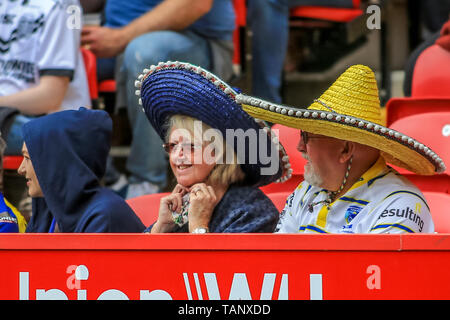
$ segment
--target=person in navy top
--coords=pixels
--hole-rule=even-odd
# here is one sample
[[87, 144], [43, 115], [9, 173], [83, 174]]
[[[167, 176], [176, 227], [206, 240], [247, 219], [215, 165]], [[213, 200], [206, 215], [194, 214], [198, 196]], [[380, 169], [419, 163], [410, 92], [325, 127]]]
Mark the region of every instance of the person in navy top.
[[25, 232], [38, 232], [42, 233], [53, 232], [83, 232], [88, 233], [111, 232], [141, 232], [146, 228], [123, 199], [110, 190], [100, 185], [100, 181], [105, 172], [106, 160], [109, 151], [112, 128], [112, 120], [106, 112], [99, 110], [90, 110], [82, 107], [78, 110], [68, 110], [55, 113], [34, 119], [25, 124], [22, 129], [24, 140], [22, 151], [24, 158], [17, 172], [26, 178], [29, 195], [32, 197], [32, 216]]

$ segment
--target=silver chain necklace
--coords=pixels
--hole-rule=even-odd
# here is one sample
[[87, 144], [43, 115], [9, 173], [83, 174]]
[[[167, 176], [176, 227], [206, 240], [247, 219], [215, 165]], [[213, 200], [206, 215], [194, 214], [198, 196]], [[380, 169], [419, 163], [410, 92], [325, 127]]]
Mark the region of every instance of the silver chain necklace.
[[314, 210], [314, 206], [323, 203], [327, 206], [328, 210], [330, 209], [330, 204], [334, 201], [336, 196], [342, 191], [347, 181], [352, 164], [352, 156], [349, 160], [349, 161], [345, 175], [342, 183], [340, 187], [337, 191], [327, 191], [327, 198], [324, 200], [316, 202], [311, 203], [308, 207], [308, 210], [311, 214]]

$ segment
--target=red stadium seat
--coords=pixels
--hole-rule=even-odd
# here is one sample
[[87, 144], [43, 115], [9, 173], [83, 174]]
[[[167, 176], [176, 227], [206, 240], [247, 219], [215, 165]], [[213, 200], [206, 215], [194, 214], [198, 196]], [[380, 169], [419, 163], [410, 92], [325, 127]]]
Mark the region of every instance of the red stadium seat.
[[156, 221], [158, 217], [159, 208], [160, 204], [160, 199], [165, 196], [171, 193], [157, 193], [155, 194], [146, 195], [138, 197], [125, 200], [139, 218], [140, 218], [144, 225], [148, 227]]
[[415, 174], [401, 168], [396, 168], [399, 172], [403, 174], [414, 183], [423, 191], [450, 192], [450, 112], [431, 112], [403, 117], [391, 124], [390, 128], [403, 133], [419, 141], [429, 147], [438, 154], [447, 166], [446, 171], [442, 174], [438, 174], [431, 176], [423, 176]]
[[3, 161], [3, 169], [8, 170], [17, 170], [19, 167], [23, 159], [23, 156], [4, 156]]
[[431, 192], [450, 193], [450, 175], [446, 174], [439, 174], [432, 176], [427, 176], [419, 175], [407, 172], [401, 174], [405, 177], [415, 185], [423, 192]]
[[449, 93], [449, 97], [418, 97], [420, 98], [412, 97], [396, 98], [392, 98], [387, 102], [386, 107], [386, 126], [390, 126], [394, 122], [400, 118], [416, 114], [426, 113], [433, 112], [450, 112], [450, 91]]
[[450, 98], [450, 52], [444, 49], [438, 45], [434, 44], [423, 51], [419, 56], [414, 67], [412, 82], [411, 97], [436, 97], [438, 96]]
[[114, 93], [116, 90], [116, 83], [114, 79], [110, 79], [102, 81], [101, 81], [98, 86], [98, 88], [99, 92], [104, 93]]
[[241, 65], [241, 44], [240, 29], [246, 26], [246, 7], [245, 0], [233, 0], [233, 4], [235, 12], [236, 18], [235, 22], [236, 26], [233, 35], [234, 52], [233, 55], [233, 65]]
[[360, 0], [353, 0], [353, 8], [339, 8], [331, 7], [309, 6], [299, 6], [295, 7], [290, 10], [290, 15], [293, 17], [309, 18], [328, 21], [346, 23], [344, 22], [349, 22], [358, 17], [364, 14], [360, 7]]
[[287, 191], [277, 192], [275, 192], [266, 194], [272, 201], [277, 208], [279, 212], [281, 212], [285, 206], [287, 198], [294, 190], [288, 192]]
[[[450, 164], [450, 112], [429, 112], [431, 113], [426, 113], [408, 116], [400, 119], [391, 124], [390, 128], [394, 129], [420, 141], [437, 153], [442, 158], [446, 164]], [[450, 169], [448, 166], [445, 173], [450, 175]]]
[[293, 170], [291, 179], [283, 183], [272, 183], [266, 186], [261, 187], [260, 189], [267, 194], [272, 192], [287, 191], [292, 192], [298, 185], [303, 179], [304, 169], [305, 163], [306, 165], [306, 160], [302, 157], [300, 152], [296, 149], [300, 138], [300, 132], [298, 129], [292, 128], [278, 124], [274, 124], [272, 127], [272, 130], [278, 130], [278, 134], [280, 142], [284, 147], [288, 156], [291, 165], [291, 169]]
[[423, 194], [428, 203], [430, 210], [435, 226], [435, 232], [440, 233], [450, 233], [450, 195], [445, 193], [435, 192], [423, 192]]
[[96, 57], [91, 51], [84, 48], [81, 48], [81, 52], [83, 56], [88, 83], [90, 95], [91, 100], [95, 100], [98, 99], [98, 93], [97, 74], [97, 70]]

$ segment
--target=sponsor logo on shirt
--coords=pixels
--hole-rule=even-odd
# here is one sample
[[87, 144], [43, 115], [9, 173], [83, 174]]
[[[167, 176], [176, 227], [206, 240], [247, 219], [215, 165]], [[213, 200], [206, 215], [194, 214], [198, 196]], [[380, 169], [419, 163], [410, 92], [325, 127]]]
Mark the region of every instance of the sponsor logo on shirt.
[[404, 218], [408, 219], [416, 224], [419, 228], [419, 232], [421, 232], [423, 228], [424, 224], [424, 223], [423, 219], [419, 216], [420, 210], [420, 204], [418, 207], [416, 204], [416, 209], [418, 209], [416, 212], [410, 208], [408, 207], [407, 207], [403, 209], [398, 209], [394, 208], [389, 210], [384, 210], [379, 217], [380, 220], [380, 218], [391, 217], [397, 217]]
[[362, 207], [354, 205], [352, 205], [348, 207], [345, 213], [345, 219], [347, 223], [347, 224], [351, 222], [362, 209]]

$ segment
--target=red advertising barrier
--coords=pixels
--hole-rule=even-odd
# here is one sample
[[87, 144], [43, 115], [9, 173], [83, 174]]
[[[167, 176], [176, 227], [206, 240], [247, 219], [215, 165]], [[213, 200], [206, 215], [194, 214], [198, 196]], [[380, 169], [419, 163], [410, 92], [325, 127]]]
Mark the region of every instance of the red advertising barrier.
[[135, 300], [165, 299], [184, 300], [231, 300], [238, 299], [269, 300], [350, 299], [450, 299], [450, 234], [406, 235], [327, 235], [221, 234], [194, 235], [178, 234], [149, 235], [143, 234], [2, 234], [0, 238], [0, 260], [2, 271], [2, 280], [0, 286], [0, 299], [27, 300], [61, 299], [78, 300], [130, 299]]

